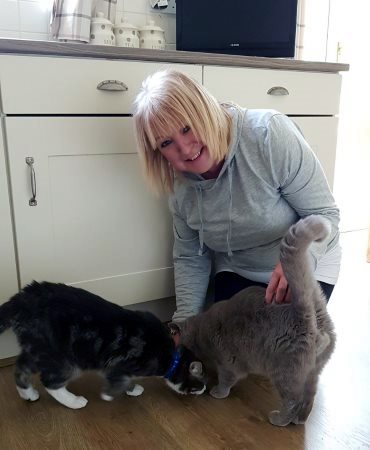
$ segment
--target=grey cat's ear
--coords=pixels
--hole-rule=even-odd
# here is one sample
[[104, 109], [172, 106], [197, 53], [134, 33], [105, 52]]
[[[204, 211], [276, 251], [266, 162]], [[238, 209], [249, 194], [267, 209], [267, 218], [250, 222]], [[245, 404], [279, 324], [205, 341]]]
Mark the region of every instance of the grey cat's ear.
[[173, 322], [169, 322], [167, 325], [170, 330], [170, 332], [172, 335], [181, 334], [181, 330], [178, 324]]
[[199, 376], [202, 375], [203, 371], [202, 363], [199, 361], [192, 361], [189, 367], [189, 371], [191, 375]]

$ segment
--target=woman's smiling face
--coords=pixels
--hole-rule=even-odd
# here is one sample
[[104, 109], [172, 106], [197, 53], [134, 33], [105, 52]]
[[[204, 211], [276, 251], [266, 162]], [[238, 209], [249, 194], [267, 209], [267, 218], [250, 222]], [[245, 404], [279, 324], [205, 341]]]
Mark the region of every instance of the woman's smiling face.
[[190, 127], [186, 126], [170, 136], [164, 136], [158, 137], [156, 141], [157, 147], [161, 153], [171, 165], [175, 171], [182, 172], [186, 172], [203, 175], [206, 178], [212, 178], [218, 174], [222, 164], [215, 162], [212, 158], [206, 146], [196, 138]]

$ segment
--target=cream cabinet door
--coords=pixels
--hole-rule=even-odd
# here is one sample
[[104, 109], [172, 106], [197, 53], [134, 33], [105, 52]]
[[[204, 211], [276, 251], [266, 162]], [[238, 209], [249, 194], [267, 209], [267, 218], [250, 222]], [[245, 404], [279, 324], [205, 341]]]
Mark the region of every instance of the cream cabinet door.
[[[0, 118], [0, 304], [2, 304], [18, 291], [18, 286], [16, 264], [14, 244], [11, 217], [10, 202], [7, 179], [6, 168], [6, 162], [2, 129], [2, 121]], [[0, 359], [11, 357], [19, 353], [19, 348], [14, 334], [10, 329], [0, 335]]]
[[10, 296], [15, 294], [18, 290], [17, 273], [16, 268], [15, 253], [11, 217], [10, 202], [7, 179], [6, 168], [6, 162], [2, 129], [2, 124], [0, 118], [0, 218], [0, 304], [4, 303]]
[[[132, 117], [6, 117], [7, 137], [10, 150], [10, 166], [15, 215], [15, 223], [19, 256], [20, 277], [22, 285], [34, 279], [66, 283], [87, 289], [110, 300], [122, 305], [166, 297], [174, 295], [172, 259], [172, 227], [166, 200], [157, 198], [149, 192], [139, 166], [139, 162], [135, 147]], [[32, 176], [35, 183], [37, 205], [29, 206], [32, 195]], [[32, 156], [34, 175], [25, 160]]]
[[322, 166], [328, 181], [330, 188], [333, 190], [336, 153], [338, 118], [336, 117], [290, 117], [298, 126], [318, 158]]

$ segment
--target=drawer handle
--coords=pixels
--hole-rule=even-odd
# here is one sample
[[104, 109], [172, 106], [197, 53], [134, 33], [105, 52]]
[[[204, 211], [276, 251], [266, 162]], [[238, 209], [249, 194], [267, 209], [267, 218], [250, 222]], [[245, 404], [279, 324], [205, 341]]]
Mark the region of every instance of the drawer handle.
[[104, 80], [97, 85], [97, 89], [99, 90], [114, 91], [126, 91], [128, 90], [128, 86], [122, 82], [118, 80]]
[[34, 158], [32, 157], [26, 157], [25, 159], [26, 163], [30, 168], [30, 173], [32, 196], [30, 200], [29, 201], [29, 206], [35, 206], [37, 205], [36, 194], [36, 178], [34, 168], [33, 166], [34, 162]]
[[289, 95], [289, 91], [284, 87], [280, 86], [275, 86], [271, 88], [267, 91], [267, 94], [272, 95], [278, 96]]

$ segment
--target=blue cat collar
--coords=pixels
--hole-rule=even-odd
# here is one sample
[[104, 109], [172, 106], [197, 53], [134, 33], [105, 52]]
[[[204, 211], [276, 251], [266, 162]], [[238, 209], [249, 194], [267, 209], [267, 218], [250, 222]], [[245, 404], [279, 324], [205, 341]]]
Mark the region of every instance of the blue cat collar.
[[180, 359], [180, 355], [178, 351], [175, 351], [173, 355], [173, 356], [170, 368], [169, 369], [164, 376], [164, 378], [168, 379], [172, 376], [176, 369], [179, 363]]

